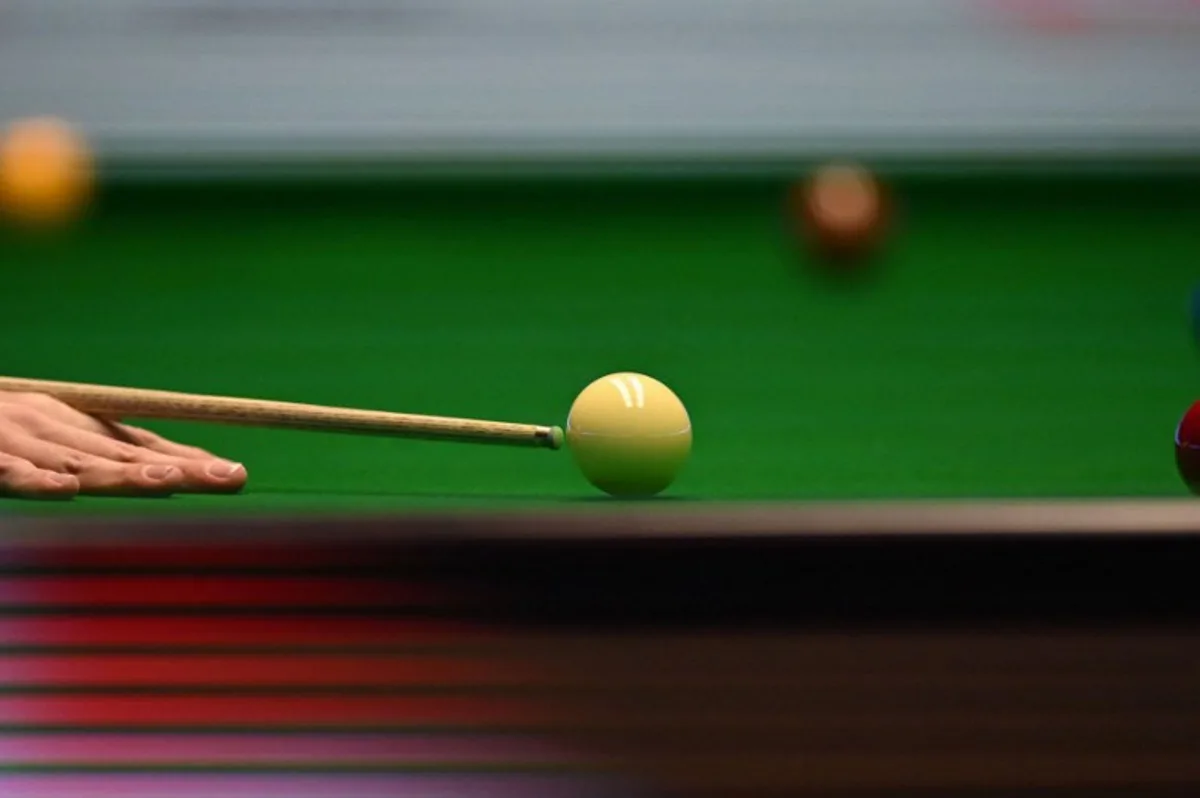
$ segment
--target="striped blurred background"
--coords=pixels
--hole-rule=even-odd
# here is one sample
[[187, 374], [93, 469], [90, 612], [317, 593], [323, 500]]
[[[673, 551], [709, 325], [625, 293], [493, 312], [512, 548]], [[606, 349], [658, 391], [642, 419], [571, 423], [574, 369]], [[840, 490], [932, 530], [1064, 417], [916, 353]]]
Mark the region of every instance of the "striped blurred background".
[[89, 536], [87, 524], [42, 545], [34, 534], [0, 544], [0, 792], [5, 798], [455, 796], [546, 796], [1186, 795], [1200, 783], [1200, 690], [1195, 675], [1200, 652], [1188, 572], [1197, 555], [1191, 539], [1111, 543], [878, 541], [653, 541], [458, 540], [423, 537], [404, 523], [327, 524], [325, 542], [304, 538], [303, 524], [274, 521], [245, 526], [232, 522]]

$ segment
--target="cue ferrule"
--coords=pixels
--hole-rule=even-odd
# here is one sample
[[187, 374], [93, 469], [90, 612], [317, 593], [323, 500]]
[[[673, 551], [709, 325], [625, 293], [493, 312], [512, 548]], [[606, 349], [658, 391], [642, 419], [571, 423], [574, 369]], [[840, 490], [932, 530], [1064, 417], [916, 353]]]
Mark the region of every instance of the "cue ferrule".
[[190, 421], [299, 430], [365, 434], [404, 438], [482, 443], [555, 449], [561, 448], [562, 432], [558, 427], [357, 409], [296, 403], [56, 381], [0, 377], [0, 391], [39, 393], [49, 395], [82, 412], [101, 417]]

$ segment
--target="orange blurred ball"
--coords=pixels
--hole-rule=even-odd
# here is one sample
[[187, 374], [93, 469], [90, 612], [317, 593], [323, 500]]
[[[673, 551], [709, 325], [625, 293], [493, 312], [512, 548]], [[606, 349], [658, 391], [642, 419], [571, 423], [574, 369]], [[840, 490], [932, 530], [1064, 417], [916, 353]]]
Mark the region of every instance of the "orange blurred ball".
[[32, 118], [16, 122], [9, 127], [0, 141], [0, 210], [19, 222], [40, 226], [57, 224], [69, 221], [78, 215], [90, 199], [93, 188], [93, 165], [90, 151], [84, 138], [63, 121], [52, 118]]
[[883, 241], [889, 222], [889, 204], [881, 183], [864, 167], [850, 163], [825, 165], [814, 171], [807, 181], [794, 187], [792, 198], [793, 216], [802, 236], [820, 255], [836, 258], [856, 258], [872, 254]]

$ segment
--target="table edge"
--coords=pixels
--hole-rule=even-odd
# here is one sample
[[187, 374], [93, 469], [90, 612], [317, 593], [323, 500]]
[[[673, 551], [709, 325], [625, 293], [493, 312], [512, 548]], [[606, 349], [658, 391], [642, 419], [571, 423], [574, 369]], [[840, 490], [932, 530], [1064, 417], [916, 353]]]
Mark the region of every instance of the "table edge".
[[279, 538], [303, 542], [391, 539], [489, 539], [493, 540], [682, 539], [756, 538], [779, 539], [1019, 536], [1086, 538], [1119, 536], [1200, 537], [1200, 502], [1193, 500], [1126, 500], [913, 501], [689, 504], [641, 503], [562, 510], [513, 509], [361, 514], [252, 514], [73, 516], [8, 518], [0, 527], [0, 545], [71, 545], [120, 541], [151, 534], [159, 541], [197, 541], [228, 544], [248, 539]]

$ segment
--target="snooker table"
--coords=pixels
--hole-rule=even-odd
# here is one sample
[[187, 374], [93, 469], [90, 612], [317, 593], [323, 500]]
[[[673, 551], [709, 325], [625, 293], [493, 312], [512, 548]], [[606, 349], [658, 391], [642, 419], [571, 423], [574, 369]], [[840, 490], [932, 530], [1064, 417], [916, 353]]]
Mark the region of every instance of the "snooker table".
[[[643, 371], [668, 383], [689, 407], [696, 432], [694, 458], [669, 494], [676, 499], [731, 500], [1185, 496], [1170, 450], [1175, 424], [1200, 388], [1200, 367], [1187, 311], [1200, 249], [1196, 172], [1125, 168], [1090, 174], [1059, 174], [1041, 171], [886, 173], [899, 206], [896, 236], [871, 281], [818, 280], [789, 247], [783, 209], [787, 180], [776, 176], [451, 177], [381, 181], [141, 179], [106, 183], [86, 223], [54, 239], [7, 234], [2, 243], [5, 305], [0, 318], [0, 372], [13, 375], [561, 425], [574, 396], [593, 378], [617, 370]], [[557, 503], [595, 497], [564, 454], [183, 425], [159, 425], [165, 431], [248, 463], [249, 493], [235, 498], [184, 498], [154, 505], [81, 500], [73, 511], [366, 510]]]
[[610, 502], [582, 482], [565, 453], [166, 423], [151, 426], [247, 463], [251, 484], [241, 496], [0, 504], [0, 793], [15, 798], [126, 796], [994, 795], [1194, 795], [1200, 784], [1200, 599], [1200, 512], [1174, 471], [1172, 429], [1194, 395], [1198, 370], [1187, 310], [1200, 244], [1194, 174], [1138, 168], [1081, 174], [940, 171], [887, 175], [901, 206], [895, 241], [863, 280], [826, 280], [785, 238], [784, 179], [756, 175], [415, 179], [393, 181], [147, 180], [108, 184], [84, 223], [54, 239], [5, 233], [0, 350], [6, 374], [541, 423], [561, 423], [576, 392], [599, 374], [628, 368], [659, 376], [687, 402], [697, 433], [692, 463], [659, 501]]

